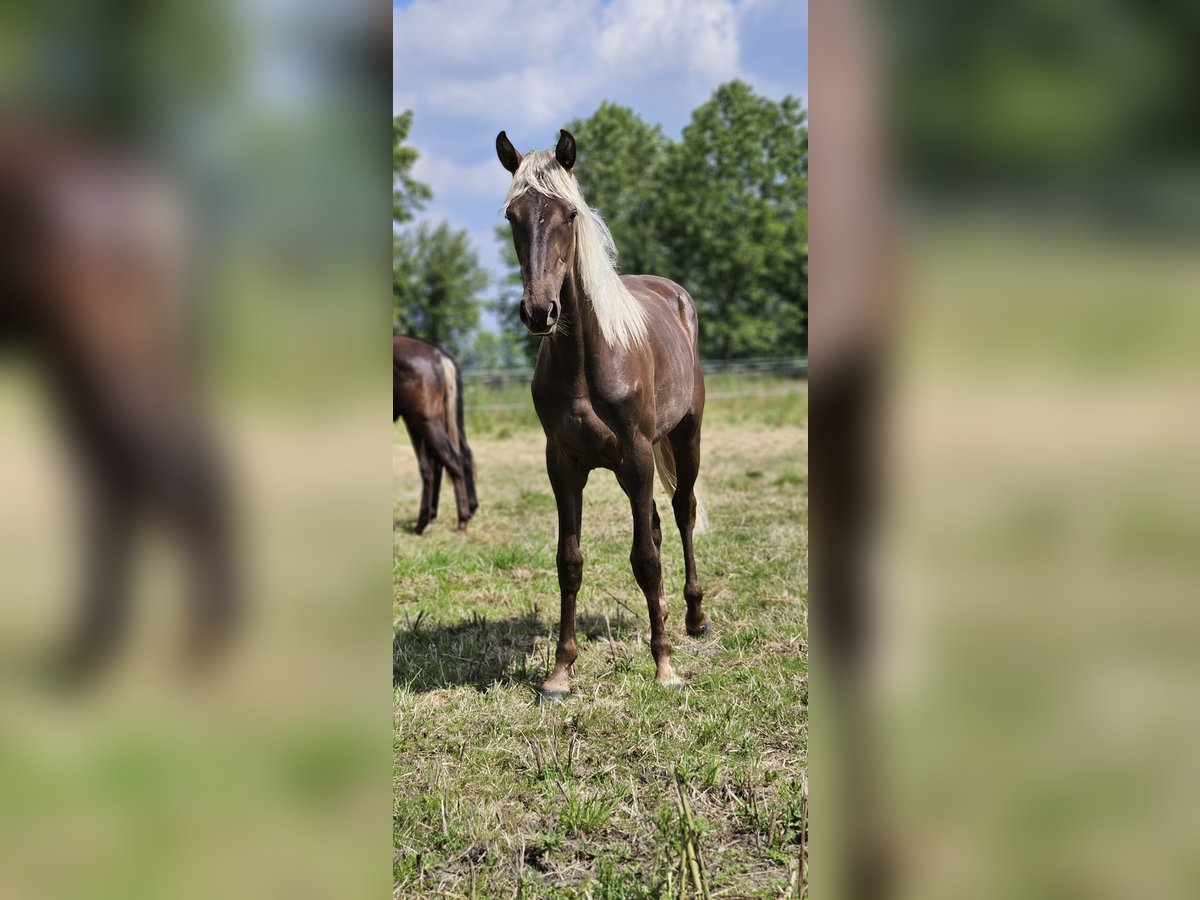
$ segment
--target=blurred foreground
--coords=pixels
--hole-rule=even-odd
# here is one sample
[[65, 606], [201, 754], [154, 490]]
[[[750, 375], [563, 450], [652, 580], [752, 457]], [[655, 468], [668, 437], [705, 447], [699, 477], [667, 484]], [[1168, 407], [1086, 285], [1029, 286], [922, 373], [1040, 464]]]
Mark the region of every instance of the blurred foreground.
[[[390, 489], [385, 387], [371, 360], [386, 328], [382, 259], [389, 201], [378, 188], [387, 170], [386, 67], [390, 36], [380, 7], [291, 3], [286, 10], [230, 4], [64, 2], [5, 11], [2, 27], [10, 49], [0, 107], [0, 144], [24, 149], [0, 170], [5, 296], [0, 302], [0, 572], [0, 692], [6, 710], [0, 740], [0, 896], [175, 897], [352, 896], [387, 892], [388, 655], [386, 514]], [[71, 664], [107, 632], [115, 638], [102, 666], [84, 667], [69, 690], [45, 675], [56, 650]], [[197, 516], [232, 549], [219, 566], [197, 561], [185, 522]], [[236, 598], [237, 613], [221, 620], [219, 652], [190, 667], [188, 649], [216, 619], [200, 615]], [[125, 592], [117, 575], [129, 505], [138, 507]], [[188, 473], [200, 457], [218, 460], [203, 480]], [[80, 594], [101, 595], [81, 619]], [[136, 500], [96, 503], [107, 494]]]
[[814, 829], [829, 829], [813, 856], [814, 897], [1192, 897], [1200, 887], [1194, 849], [1200, 836], [1200, 718], [1191, 699], [1199, 664], [1200, 488], [1193, 470], [1200, 449], [1199, 254], [1200, 146], [1179, 102], [1195, 82], [1173, 78], [1194, 68], [1195, 16], [1180, 8], [1022, 4], [990, 11], [927, 3], [813, 5], [812, 327], [813, 739]]

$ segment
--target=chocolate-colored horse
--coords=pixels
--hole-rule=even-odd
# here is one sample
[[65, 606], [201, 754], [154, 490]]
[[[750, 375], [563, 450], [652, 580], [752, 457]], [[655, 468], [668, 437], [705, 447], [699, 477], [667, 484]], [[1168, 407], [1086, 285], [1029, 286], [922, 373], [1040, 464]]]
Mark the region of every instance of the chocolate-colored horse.
[[198, 415], [185, 296], [181, 210], [173, 194], [151, 170], [122, 153], [54, 135], [0, 131], [0, 344], [29, 351], [46, 372], [84, 478], [85, 534], [88, 542], [82, 613], [64, 661], [70, 674], [86, 673], [111, 656], [126, 625], [134, 531], [146, 513], [158, 514], [182, 539], [190, 561], [191, 621], [189, 648], [194, 656], [207, 657], [227, 637], [235, 614], [234, 577], [225, 484]]
[[591, 469], [612, 469], [631, 503], [633, 521], [632, 570], [647, 600], [657, 683], [670, 689], [682, 687], [670, 664], [660, 560], [661, 527], [652, 492], [656, 465], [671, 499], [685, 554], [686, 632], [703, 635], [709, 628], [693, 553], [693, 530], [703, 519], [694, 489], [699, 474], [701, 423], [705, 394], [698, 348], [698, 328], [694, 301], [680, 285], [656, 276], [618, 276], [611, 236], [599, 215], [587, 205], [571, 170], [576, 158], [575, 139], [563, 130], [555, 150], [520, 156], [502, 131], [495, 142], [500, 162], [514, 177], [505, 202], [524, 285], [520, 317], [532, 334], [543, 335], [532, 383], [533, 402], [547, 437], [547, 469], [559, 512], [557, 563], [561, 595], [561, 615], [555, 667], [541, 690], [546, 698], [561, 699], [569, 689], [569, 672], [576, 658], [575, 607], [584, 564], [580, 544], [582, 493]]
[[465, 435], [461, 372], [456, 360], [442, 348], [412, 337], [394, 336], [393, 341], [393, 420], [403, 417], [417, 457], [422, 481], [422, 493], [415, 533], [421, 534], [429, 522], [437, 518], [442, 469], [449, 471], [454, 486], [458, 513], [458, 531], [464, 531], [468, 521], [478, 506], [475, 490], [472, 454]]

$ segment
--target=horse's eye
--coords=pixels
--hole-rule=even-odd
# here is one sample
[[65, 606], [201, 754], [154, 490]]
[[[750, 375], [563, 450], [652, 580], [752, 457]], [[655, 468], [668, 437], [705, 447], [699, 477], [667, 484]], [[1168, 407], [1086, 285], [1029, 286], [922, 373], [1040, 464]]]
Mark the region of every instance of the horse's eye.
[[568, 222], [573, 222], [576, 218], [578, 214], [578, 210], [572, 210], [567, 218]]
[[512, 222], [514, 217], [511, 209], [506, 209], [504, 215], [508, 221]]

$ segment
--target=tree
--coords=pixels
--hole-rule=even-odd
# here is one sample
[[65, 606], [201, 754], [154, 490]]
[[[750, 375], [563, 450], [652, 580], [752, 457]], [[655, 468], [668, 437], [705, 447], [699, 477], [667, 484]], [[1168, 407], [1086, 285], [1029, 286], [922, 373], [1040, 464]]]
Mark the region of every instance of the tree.
[[660, 170], [668, 144], [660, 126], [646, 124], [632, 109], [605, 101], [589, 118], [572, 120], [567, 127], [576, 137], [580, 151], [579, 163], [574, 170], [588, 203], [600, 212], [611, 232], [618, 250], [619, 269], [625, 274], [658, 273], [662, 263], [656, 221], [655, 200], [661, 175]]
[[393, 332], [413, 335], [445, 346], [456, 354], [469, 348], [469, 335], [478, 325], [480, 295], [487, 286], [488, 277], [472, 247], [467, 230], [454, 230], [448, 223], [406, 225], [433, 195], [430, 188], [412, 177], [411, 170], [418, 156], [416, 149], [406, 144], [413, 114], [409, 111], [393, 118]]
[[807, 130], [805, 113], [798, 100], [789, 96], [778, 103], [754, 94], [746, 83], [734, 81], [720, 86], [706, 103], [696, 109], [680, 143], [669, 146], [656, 201], [664, 248], [664, 273], [685, 286], [699, 304], [703, 354], [717, 358], [799, 354], [807, 351]]
[[405, 145], [412, 122], [412, 111], [407, 111], [393, 118], [393, 138], [392, 161], [393, 189], [392, 216], [394, 223], [398, 225], [411, 221], [415, 211], [421, 209], [428, 200], [432, 198], [432, 191], [428, 186], [412, 178], [411, 171], [418, 157], [418, 153], [413, 147]]
[[470, 243], [468, 232], [464, 229], [455, 230], [447, 223], [424, 223], [395, 235], [393, 245], [393, 311], [394, 331], [414, 335], [445, 346], [456, 354], [469, 348], [469, 334], [478, 326], [479, 314], [478, 297], [487, 286], [488, 277]]

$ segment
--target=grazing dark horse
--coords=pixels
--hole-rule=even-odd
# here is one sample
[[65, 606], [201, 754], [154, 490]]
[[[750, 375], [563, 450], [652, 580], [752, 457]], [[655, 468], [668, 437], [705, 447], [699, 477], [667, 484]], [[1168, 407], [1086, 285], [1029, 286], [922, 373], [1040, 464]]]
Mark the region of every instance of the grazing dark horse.
[[189, 657], [205, 659], [224, 643], [236, 618], [235, 583], [226, 484], [200, 418], [192, 366], [194, 337], [188, 319], [181, 207], [173, 191], [150, 169], [120, 151], [24, 130], [0, 132], [0, 345], [29, 353], [46, 373], [82, 476], [86, 562], [81, 615], [63, 661], [68, 675], [87, 674], [112, 655], [126, 626], [134, 533], [148, 513], [160, 518], [182, 541], [189, 562]]
[[458, 515], [458, 531], [464, 531], [471, 516], [478, 507], [474, 482], [473, 457], [465, 435], [461, 372], [456, 360], [444, 349], [424, 341], [406, 336], [394, 336], [393, 341], [393, 420], [403, 417], [416, 454], [422, 481], [422, 493], [415, 533], [421, 534], [429, 522], [437, 518], [442, 469], [448, 471], [454, 486]]
[[580, 544], [582, 493], [591, 469], [610, 468], [629, 497], [633, 518], [632, 570], [647, 600], [657, 683], [670, 689], [682, 687], [671, 666], [660, 565], [661, 527], [652, 491], [656, 465], [669, 493], [685, 556], [686, 631], [691, 635], [705, 634], [709, 627], [693, 553], [693, 529], [704, 520], [694, 490], [699, 472], [701, 425], [705, 394], [699, 355], [697, 318], [693, 298], [678, 284], [656, 276], [618, 276], [611, 234], [597, 213], [588, 207], [571, 170], [576, 158], [575, 139], [564, 129], [554, 151], [543, 150], [521, 157], [502, 131], [495, 142], [500, 162], [514, 176], [505, 202], [524, 285], [520, 316], [530, 333], [543, 336], [532, 382], [533, 401], [547, 438], [546, 464], [558, 511], [557, 563], [561, 596], [561, 619], [555, 666], [541, 691], [549, 699], [560, 699], [569, 689], [569, 672], [576, 658], [575, 607], [584, 564]]

